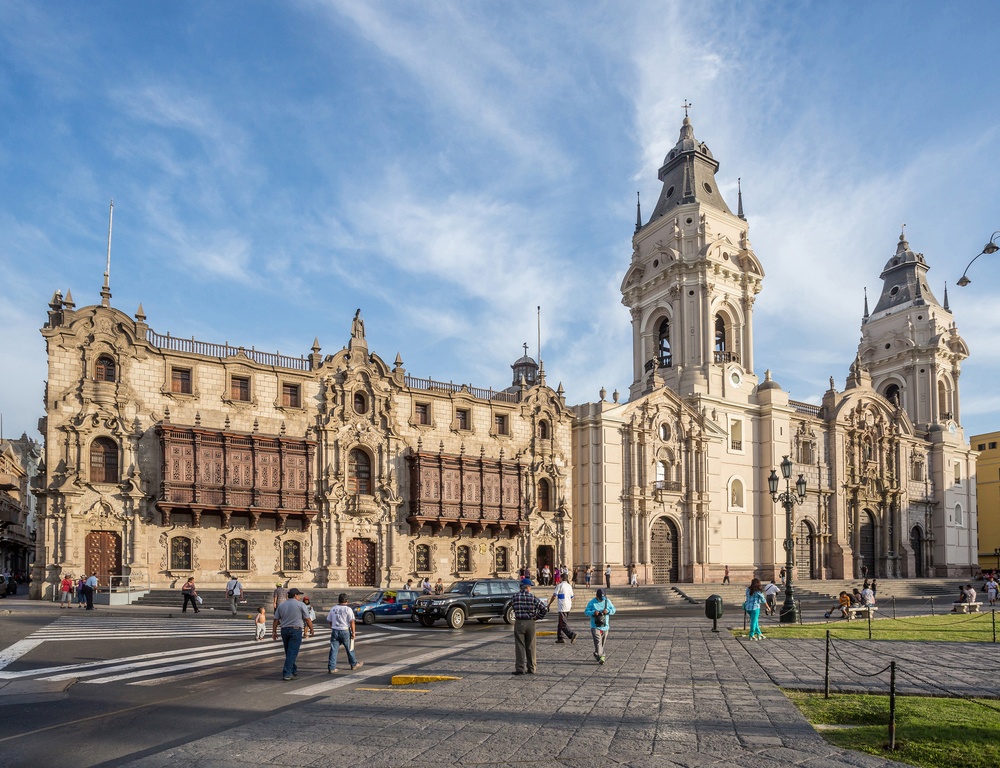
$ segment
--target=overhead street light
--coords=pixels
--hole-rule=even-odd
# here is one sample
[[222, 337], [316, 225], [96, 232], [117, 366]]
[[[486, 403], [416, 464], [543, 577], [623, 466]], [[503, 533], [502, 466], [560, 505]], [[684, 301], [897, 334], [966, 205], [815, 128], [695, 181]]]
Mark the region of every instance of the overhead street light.
[[996, 241], [1000, 233], [1000, 229], [991, 236], [990, 241], [986, 244], [981, 252], [969, 262], [957, 284], [962, 287], [966, 286], [971, 283], [971, 279], [967, 277], [967, 271], [976, 260], [984, 254], [989, 255], [997, 252], [1000, 248]]
[[794, 600], [792, 581], [792, 574], [794, 563], [793, 514], [795, 505], [803, 503], [806, 495], [806, 481], [801, 473], [793, 488], [791, 480], [793, 461], [786, 455], [779, 466], [786, 485], [785, 491], [778, 493], [779, 477], [773, 468], [767, 481], [773, 502], [782, 504], [786, 513], [786, 537], [784, 543], [786, 555], [785, 599], [779, 614], [779, 622], [784, 623], [793, 623], [797, 621], [797, 612]]

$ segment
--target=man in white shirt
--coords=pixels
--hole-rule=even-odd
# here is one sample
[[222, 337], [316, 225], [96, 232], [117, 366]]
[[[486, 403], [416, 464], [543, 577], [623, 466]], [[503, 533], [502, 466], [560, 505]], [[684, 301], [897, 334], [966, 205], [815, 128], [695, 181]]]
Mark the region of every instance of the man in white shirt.
[[86, 579], [84, 587], [84, 593], [86, 600], [86, 610], [95, 610], [94, 605], [94, 595], [98, 588], [98, 579], [96, 573], [91, 575]]
[[776, 596], [780, 591], [779, 587], [775, 584], [773, 578], [764, 590], [768, 612], [769, 614], [774, 612], [776, 605]]
[[873, 592], [870, 587], [865, 587], [861, 592], [861, 601], [863, 605], [867, 606], [871, 606], [875, 605], [875, 596]]
[[243, 588], [239, 580], [230, 574], [230, 578], [226, 586], [227, 595], [230, 601], [231, 613], [234, 617], [237, 612], [237, 605], [241, 597]]
[[557, 585], [548, 603], [549, 608], [553, 601], [557, 601], [558, 619], [556, 643], [564, 643], [563, 635], [569, 639], [570, 644], [574, 643], [577, 636], [576, 632], [571, 631], [568, 625], [568, 615], [571, 609], [574, 593], [570, 581], [562, 581]]
[[356, 631], [355, 614], [347, 603], [348, 599], [346, 593], [341, 593], [338, 598], [338, 604], [328, 612], [327, 621], [331, 628], [330, 649], [328, 659], [328, 673], [333, 674], [337, 672], [337, 660], [340, 646], [343, 645], [347, 653], [349, 662], [352, 670], [363, 666], [363, 662], [358, 661], [353, 650]]

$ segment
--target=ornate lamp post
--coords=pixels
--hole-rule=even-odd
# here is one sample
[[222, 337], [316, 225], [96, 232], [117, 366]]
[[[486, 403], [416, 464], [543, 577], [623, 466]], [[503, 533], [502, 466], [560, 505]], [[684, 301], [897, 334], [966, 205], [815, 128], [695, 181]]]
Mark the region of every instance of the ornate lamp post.
[[793, 513], [795, 505], [804, 502], [806, 491], [806, 481], [801, 473], [795, 483], [793, 492], [791, 480], [793, 465], [790, 457], [786, 455], [779, 466], [786, 485], [785, 491], [778, 493], [779, 479], [776, 470], [772, 469], [768, 482], [769, 489], [773, 502], [782, 504], [786, 513], [786, 536], [784, 542], [786, 557], [785, 599], [779, 615], [779, 622], [784, 623], [793, 623], [798, 620], [792, 584], [792, 573], [794, 562]]
[[1000, 572], [1000, 547], [994, 549], [994, 554], [997, 558], [997, 571]]
[[989, 255], [997, 252], [1000, 248], [996, 241], [998, 236], [1000, 236], [1000, 230], [993, 233], [989, 242], [984, 247], [982, 251], [969, 262], [957, 284], [962, 287], [966, 286], [971, 283], [971, 279], [967, 277], [967, 271], [976, 260], [982, 255]]

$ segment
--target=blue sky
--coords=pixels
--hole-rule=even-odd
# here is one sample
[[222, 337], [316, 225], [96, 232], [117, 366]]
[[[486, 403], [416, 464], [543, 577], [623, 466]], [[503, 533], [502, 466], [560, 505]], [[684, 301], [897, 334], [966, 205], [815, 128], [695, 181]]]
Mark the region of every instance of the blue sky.
[[733, 208], [740, 176], [752, 243], [768, 274], [755, 313], [757, 374], [767, 368], [794, 399], [817, 402], [832, 375], [841, 389], [860, 336], [864, 286], [875, 299], [903, 222], [912, 248], [927, 255], [933, 291], [941, 299], [946, 281], [958, 328], [973, 350], [960, 381], [966, 435], [1000, 429], [996, 376], [1000, 366], [1000, 255], [980, 258], [965, 289], [953, 284], [1000, 223], [1000, 106], [996, 41], [1000, 7], [994, 3], [671, 3], [301, 2], [39, 3], [5, 0], [0, 11], [0, 399], [6, 437], [35, 431], [47, 369], [40, 327], [53, 291], [70, 289], [78, 306], [97, 303], [105, 264], [108, 202], [115, 199], [111, 303], [131, 315], [141, 302], [156, 332], [306, 355], [316, 336], [327, 354], [346, 344], [355, 308], [363, 309], [370, 348], [391, 363], [398, 351], [412, 375], [503, 388], [525, 341], [536, 351], [536, 306], [542, 305], [542, 353], [550, 383], [563, 382], [569, 403], [595, 400], [600, 387], [626, 392], [631, 380], [629, 316], [618, 289], [630, 257], [637, 190], [649, 213], [659, 191], [656, 171], [677, 137], [686, 98], [697, 135], [721, 162], [718, 184]]

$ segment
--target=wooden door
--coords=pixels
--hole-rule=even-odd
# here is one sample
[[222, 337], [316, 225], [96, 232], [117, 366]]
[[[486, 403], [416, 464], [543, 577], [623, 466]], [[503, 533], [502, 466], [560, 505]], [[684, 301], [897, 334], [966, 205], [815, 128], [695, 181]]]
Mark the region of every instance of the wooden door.
[[666, 518], [659, 518], [653, 523], [650, 540], [650, 551], [654, 584], [663, 584], [679, 582], [679, 535], [674, 522]]
[[347, 547], [347, 576], [349, 586], [377, 586], [376, 572], [377, 568], [376, 557], [376, 544], [370, 540], [357, 538], [349, 541]]
[[90, 531], [86, 537], [86, 575], [97, 574], [99, 586], [106, 587], [110, 585], [110, 576], [121, 576], [121, 557], [122, 547], [120, 534], [109, 531]]

